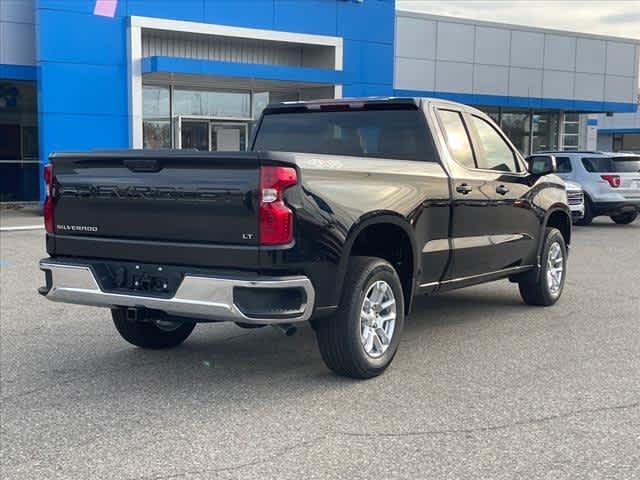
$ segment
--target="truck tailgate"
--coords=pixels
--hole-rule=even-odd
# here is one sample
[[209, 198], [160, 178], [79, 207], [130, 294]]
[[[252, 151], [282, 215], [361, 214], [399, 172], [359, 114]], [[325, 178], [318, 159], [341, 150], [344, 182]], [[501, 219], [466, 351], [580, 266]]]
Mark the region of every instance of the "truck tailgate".
[[132, 244], [147, 244], [153, 249], [156, 243], [194, 244], [249, 247], [258, 245], [257, 191], [259, 186], [259, 158], [253, 153], [200, 154], [192, 152], [169, 156], [158, 155], [155, 159], [152, 153], [140, 153], [136, 156], [129, 152], [125, 154], [113, 153], [52, 155], [54, 181], [54, 231], [55, 237], [92, 240], [130, 240]]

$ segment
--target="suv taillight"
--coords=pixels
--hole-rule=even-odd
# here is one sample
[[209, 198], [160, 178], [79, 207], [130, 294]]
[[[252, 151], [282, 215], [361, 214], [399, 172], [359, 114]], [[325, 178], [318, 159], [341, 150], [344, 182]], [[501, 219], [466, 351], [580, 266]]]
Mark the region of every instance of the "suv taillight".
[[45, 183], [46, 193], [43, 209], [44, 223], [46, 232], [50, 233], [54, 233], [53, 203], [53, 165], [48, 164], [44, 166], [43, 175]]
[[283, 194], [284, 190], [297, 184], [297, 177], [296, 170], [290, 167], [268, 166], [262, 166], [260, 170], [259, 241], [261, 245], [279, 245], [291, 242], [293, 235], [293, 213], [283, 201]]
[[620, 187], [621, 184], [621, 180], [619, 175], [601, 175], [601, 178], [609, 183], [612, 188], [616, 188]]

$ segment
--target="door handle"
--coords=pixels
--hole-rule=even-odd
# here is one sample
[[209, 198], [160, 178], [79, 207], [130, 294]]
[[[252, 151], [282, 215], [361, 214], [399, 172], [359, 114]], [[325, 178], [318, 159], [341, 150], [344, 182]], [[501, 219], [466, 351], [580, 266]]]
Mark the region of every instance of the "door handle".
[[501, 185], [496, 188], [496, 193], [503, 195], [507, 194], [509, 191], [509, 190], [506, 186], [502, 185]]
[[472, 187], [465, 183], [464, 183], [457, 186], [456, 189], [457, 192], [465, 195], [471, 192], [473, 189]]

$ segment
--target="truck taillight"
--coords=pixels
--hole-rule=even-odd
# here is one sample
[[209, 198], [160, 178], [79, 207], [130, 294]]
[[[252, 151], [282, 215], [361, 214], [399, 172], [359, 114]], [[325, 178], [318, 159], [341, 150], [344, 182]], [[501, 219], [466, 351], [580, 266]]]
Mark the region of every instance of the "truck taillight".
[[49, 164], [44, 166], [43, 175], [45, 186], [45, 199], [43, 209], [44, 223], [46, 232], [50, 233], [54, 233], [53, 204], [53, 165]]
[[260, 170], [259, 241], [261, 245], [279, 245], [291, 242], [293, 235], [293, 213], [284, 202], [283, 197], [284, 190], [296, 184], [297, 180], [296, 170], [290, 167], [268, 166], [262, 166]]
[[616, 188], [620, 187], [621, 184], [621, 180], [619, 175], [601, 175], [601, 178], [609, 183], [612, 188]]

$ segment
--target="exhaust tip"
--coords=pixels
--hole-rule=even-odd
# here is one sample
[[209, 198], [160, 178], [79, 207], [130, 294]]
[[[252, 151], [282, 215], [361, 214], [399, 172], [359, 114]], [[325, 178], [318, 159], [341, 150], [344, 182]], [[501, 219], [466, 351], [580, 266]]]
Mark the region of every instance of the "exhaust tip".
[[298, 329], [295, 325], [291, 324], [283, 323], [284, 324], [279, 324], [273, 325], [273, 326], [281, 331], [288, 337], [290, 337], [296, 334]]

